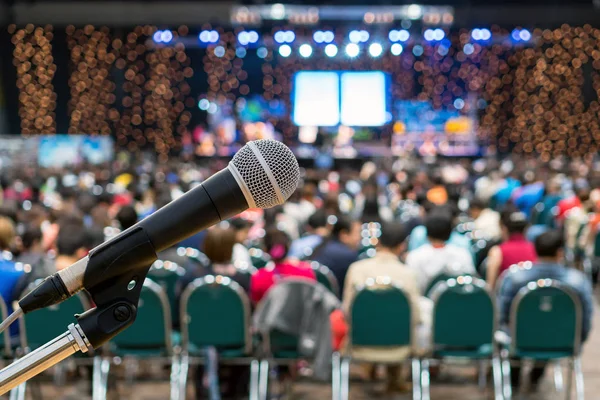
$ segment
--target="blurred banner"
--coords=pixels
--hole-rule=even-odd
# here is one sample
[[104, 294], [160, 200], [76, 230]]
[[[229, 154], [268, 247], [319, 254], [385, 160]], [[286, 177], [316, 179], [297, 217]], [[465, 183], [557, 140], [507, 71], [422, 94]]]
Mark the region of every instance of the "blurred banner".
[[21, 165], [33, 163], [45, 168], [60, 167], [78, 165], [85, 163], [94, 164], [100, 164], [112, 161], [114, 157], [114, 143], [111, 137], [105, 136], [67, 135], [39, 135], [27, 137], [11, 135], [0, 135], [0, 168], [17, 165]]

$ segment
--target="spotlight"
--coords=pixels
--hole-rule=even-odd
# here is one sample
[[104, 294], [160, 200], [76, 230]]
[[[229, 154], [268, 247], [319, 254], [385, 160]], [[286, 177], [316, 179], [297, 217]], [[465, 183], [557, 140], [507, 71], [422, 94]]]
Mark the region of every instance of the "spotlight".
[[325, 46], [325, 54], [329, 57], [334, 57], [337, 55], [338, 51], [338, 49], [336, 45], [334, 44], [327, 44], [329, 45]]
[[442, 29], [438, 28], [433, 31], [434, 37], [435, 40], [439, 41], [443, 40], [445, 36], [445, 32]]
[[391, 53], [396, 56], [400, 55], [401, 54], [403, 50], [403, 46], [402, 45], [398, 43], [394, 43], [391, 47]]
[[324, 40], [324, 34], [321, 30], [317, 31], [313, 34], [313, 40], [317, 43], [322, 43]]
[[349, 38], [350, 42], [355, 43], [359, 43], [361, 40], [361, 35], [360, 31], [356, 30], [354, 30], [349, 33]]
[[244, 31], [240, 31], [242, 32], [239, 32], [237, 37], [238, 41], [241, 45], [247, 45], [249, 42], [249, 36], [248, 32]]
[[259, 36], [257, 32], [255, 31], [249, 31], [248, 34], [248, 42], [250, 43], [254, 43], [258, 42]]
[[308, 44], [302, 44], [299, 48], [299, 53], [302, 57], [307, 58], [311, 56], [313, 51], [312, 47]]
[[454, 102], [453, 104], [456, 109], [459, 110], [463, 109], [463, 108], [465, 105], [465, 103], [463, 99], [457, 98]]
[[324, 31], [323, 34], [323, 42], [326, 43], [332, 43], [335, 38], [334, 33], [331, 31]]
[[414, 4], [411, 5], [407, 7], [407, 14], [408, 18], [415, 20], [420, 18], [422, 14], [422, 7], [418, 5]]
[[518, 29], [514, 29], [511, 34], [511, 36], [515, 41], [519, 41], [521, 40], [520, 35], [520, 30]]
[[531, 33], [526, 29], [524, 29], [520, 31], [519, 36], [521, 40], [525, 41], [529, 41], [531, 38]]
[[220, 58], [224, 56], [225, 54], [225, 48], [222, 46], [217, 46], [216, 48], [215, 46], [214, 53], [215, 55]]
[[286, 44], [283, 45], [279, 47], [279, 54], [283, 57], [287, 57], [291, 55], [292, 50], [290, 46]]
[[389, 33], [388, 37], [391, 42], [396, 42], [400, 40], [399, 37], [399, 31], [397, 30], [391, 30]]
[[481, 40], [482, 38], [481, 30], [479, 29], [473, 29], [473, 32], [472, 30], [471, 35], [472, 39], [477, 40]]
[[369, 33], [365, 30], [361, 30], [360, 33], [360, 41], [362, 42], [366, 42], [368, 41], [370, 36]]
[[262, 59], [263, 59], [268, 55], [268, 51], [265, 47], [261, 47], [257, 49], [257, 56]]
[[239, 47], [237, 48], [236, 49], [236, 57], [240, 58], [244, 58], [246, 56], [247, 52], [245, 48], [243, 47]]
[[153, 41], [156, 43], [161, 43], [162, 41], [162, 31], [158, 30], [160, 31], [156, 31], [153, 36]]
[[287, 31], [285, 34], [285, 42], [290, 43], [292, 43], [295, 39], [296, 36], [294, 32], [292, 31]]
[[382, 54], [383, 50], [383, 48], [381, 44], [377, 43], [372, 43], [369, 47], [369, 54], [373, 57], [378, 57]]
[[360, 50], [359, 46], [355, 43], [350, 43], [346, 45], [345, 49], [346, 55], [352, 58], [357, 57], [360, 51]]
[[488, 29], [485, 28], [480, 30], [481, 35], [481, 39], [483, 40], [487, 40], [491, 39], [491, 31]]
[[284, 31], [279, 31], [274, 34], [274, 40], [278, 43], [284, 43], [286, 39], [286, 35]]
[[205, 111], [209, 109], [210, 104], [209, 100], [205, 99], [201, 99], [198, 103], [198, 108]]
[[162, 33], [161, 38], [163, 43], [169, 43], [173, 39], [173, 35], [171, 31], [169, 30], [163, 30]]
[[433, 41], [434, 39], [434, 31], [431, 29], [426, 29], [424, 32], [424, 36], [425, 40], [429, 41]]
[[219, 34], [216, 30], [213, 30], [209, 31], [209, 41], [213, 43], [215, 43], [219, 41]]
[[407, 30], [403, 29], [399, 31], [399, 40], [403, 42], [404, 42], [408, 40], [410, 36], [410, 34]]
[[474, 50], [474, 46], [472, 44], [468, 43], [463, 47], [463, 51], [466, 55], [470, 55], [473, 54]]

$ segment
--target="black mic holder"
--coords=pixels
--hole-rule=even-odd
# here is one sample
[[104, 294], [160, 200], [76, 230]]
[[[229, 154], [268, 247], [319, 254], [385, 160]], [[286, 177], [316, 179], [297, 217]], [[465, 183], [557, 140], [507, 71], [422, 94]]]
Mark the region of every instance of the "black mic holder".
[[76, 316], [78, 324], [71, 324], [65, 333], [32, 352], [19, 359], [0, 371], [0, 395], [8, 392], [32, 377], [79, 351], [84, 353], [100, 347], [135, 322], [143, 283], [151, 266], [157, 259], [155, 248], [143, 228], [138, 226], [116, 241], [110, 241], [90, 252], [83, 285], [91, 297], [96, 307]]

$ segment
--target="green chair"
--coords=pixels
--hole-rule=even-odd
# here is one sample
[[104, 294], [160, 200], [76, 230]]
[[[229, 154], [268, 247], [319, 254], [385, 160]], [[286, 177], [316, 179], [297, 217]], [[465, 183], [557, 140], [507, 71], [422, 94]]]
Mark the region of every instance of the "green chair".
[[271, 260], [270, 256], [262, 250], [258, 248], [250, 248], [249, 251], [251, 261], [254, 267], [258, 269], [264, 268]]
[[[334, 400], [348, 400], [349, 388], [349, 365], [352, 360], [368, 362], [372, 360], [355, 359], [352, 354], [352, 348], [357, 347], [378, 347], [387, 348], [391, 347], [412, 346], [414, 341], [411, 304], [408, 297], [401, 287], [391, 282], [390, 277], [379, 277], [375, 279], [369, 278], [362, 287], [357, 288], [357, 292], [350, 307], [349, 318], [349, 335], [346, 354], [339, 363], [334, 358], [333, 373]], [[420, 361], [416, 358], [412, 358], [413, 399], [421, 399], [421, 390], [419, 381], [420, 371]]]
[[315, 261], [310, 262], [311, 267], [315, 274], [317, 281], [323, 285], [331, 292], [335, 295], [339, 297], [340, 296], [339, 289], [339, 285], [335, 276], [331, 270], [326, 266], [319, 263]]
[[179, 377], [179, 392], [183, 399], [186, 391], [188, 370], [190, 365], [201, 364], [205, 361], [204, 350], [209, 349], [214, 349], [218, 355], [220, 363], [237, 364], [251, 364], [250, 399], [256, 399], [258, 388], [258, 381], [259, 363], [252, 355], [252, 339], [250, 329], [250, 302], [246, 294], [238, 284], [227, 277], [209, 275], [197, 279], [188, 285], [181, 296], [180, 313], [180, 318], [182, 333], [182, 348], [181, 367]]
[[165, 290], [157, 283], [150, 279], [146, 278], [143, 285], [138, 306], [136, 320], [131, 326], [112, 339], [110, 343], [111, 358], [105, 358], [100, 369], [103, 374], [101, 380], [103, 387], [103, 393], [106, 393], [106, 385], [111, 362], [117, 358], [125, 360], [126, 378], [131, 388], [135, 377], [135, 371], [139, 361], [148, 361], [165, 365], [171, 365], [171, 388], [170, 399], [175, 400], [179, 399], [177, 379], [179, 374], [179, 345], [177, 336], [173, 335], [172, 326], [171, 309]]
[[[504, 396], [507, 400], [511, 398], [512, 394], [510, 382], [510, 370], [511, 358], [514, 363], [524, 359], [529, 362], [542, 361], [553, 361], [560, 365], [560, 360], [569, 359], [569, 372], [567, 376], [566, 395], [570, 398], [573, 374], [575, 374], [577, 399], [582, 400], [584, 396], [584, 381], [580, 356], [581, 352], [582, 308], [580, 298], [574, 290], [558, 281], [550, 279], [541, 279], [529, 283], [518, 292], [511, 305], [509, 323], [510, 343], [501, 350], [504, 392]], [[555, 376], [560, 375], [560, 383], [562, 383], [562, 373], [560, 369], [555, 370]], [[556, 388], [561, 389], [561, 385]]]
[[160, 285], [165, 292], [167, 296], [170, 307], [170, 309], [172, 320], [175, 326], [178, 326], [179, 318], [179, 314], [177, 309], [178, 301], [176, 293], [176, 287], [178, 282], [183, 275], [185, 275], [185, 269], [177, 264], [169, 261], [157, 260], [153, 264], [147, 276]]
[[[91, 308], [90, 302], [84, 294], [80, 293], [67, 299], [61, 303], [47, 307], [25, 315], [19, 319], [19, 330], [21, 347], [25, 353], [38, 348], [51, 341], [65, 332], [70, 324], [76, 323], [75, 314], [81, 314]], [[57, 386], [64, 385], [65, 381], [66, 363], [59, 363], [54, 369], [54, 381]], [[75, 358], [76, 363], [80, 365], [91, 365], [101, 358], [96, 355], [93, 359], [86, 355], [77, 355]], [[31, 290], [35, 288], [39, 282], [34, 282], [27, 288]], [[98, 370], [94, 370], [95, 375]], [[25, 391], [23, 387], [23, 396]], [[97, 395], [96, 391], [93, 395]]]
[[524, 270], [528, 270], [533, 267], [533, 263], [530, 261], [524, 261], [526, 262], [521, 262], [517, 264], [512, 265], [507, 269], [501, 273], [496, 282], [496, 285], [494, 289], [495, 294], [501, 293], [502, 288], [505, 282], [506, 282], [505, 277], [510, 274], [513, 274], [519, 271]]
[[210, 265], [210, 261], [206, 255], [200, 251], [194, 248], [190, 247], [179, 247], [177, 250], [177, 255], [181, 257], [185, 257], [190, 260], [202, 266], [206, 266]]
[[494, 303], [485, 282], [481, 279], [468, 276], [459, 276], [437, 284], [432, 292], [431, 297], [434, 304], [433, 311], [431, 346], [431, 353], [421, 360], [421, 384], [424, 398], [429, 400], [429, 364], [434, 362], [438, 363], [456, 360], [472, 360], [480, 362], [480, 371], [479, 382], [481, 387], [485, 387], [486, 374], [484, 366], [489, 361], [492, 365], [496, 400], [503, 400], [502, 387], [502, 375], [500, 359], [494, 347], [494, 339], [496, 315]]

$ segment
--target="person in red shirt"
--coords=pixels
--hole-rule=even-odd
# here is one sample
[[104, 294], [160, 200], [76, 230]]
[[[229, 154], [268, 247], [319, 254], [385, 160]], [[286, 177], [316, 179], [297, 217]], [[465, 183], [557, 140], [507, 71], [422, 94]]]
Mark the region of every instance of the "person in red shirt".
[[490, 287], [494, 287], [499, 276], [512, 265], [527, 261], [533, 262], [537, 261], [537, 255], [533, 243], [527, 241], [524, 234], [528, 225], [527, 216], [523, 213], [513, 208], [510, 208], [501, 213], [501, 225], [503, 236], [506, 240], [499, 245], [493, 247], [489, 250], [487, 265], [486, 281]]
[[287, 278], [305, 278], [311, 280], [316, 281], [316, 276], [308, 263], [290, 260], [287, 256], [291, 243], [291, 239], [284, 232], [274, 228], [268, 229], [264, 238], [265, 247], [273, 262], [253, 275], [250, 284], [250, 295], [251, 301], [255, 304], [261, 300], [270, 288], [280, 280]]

